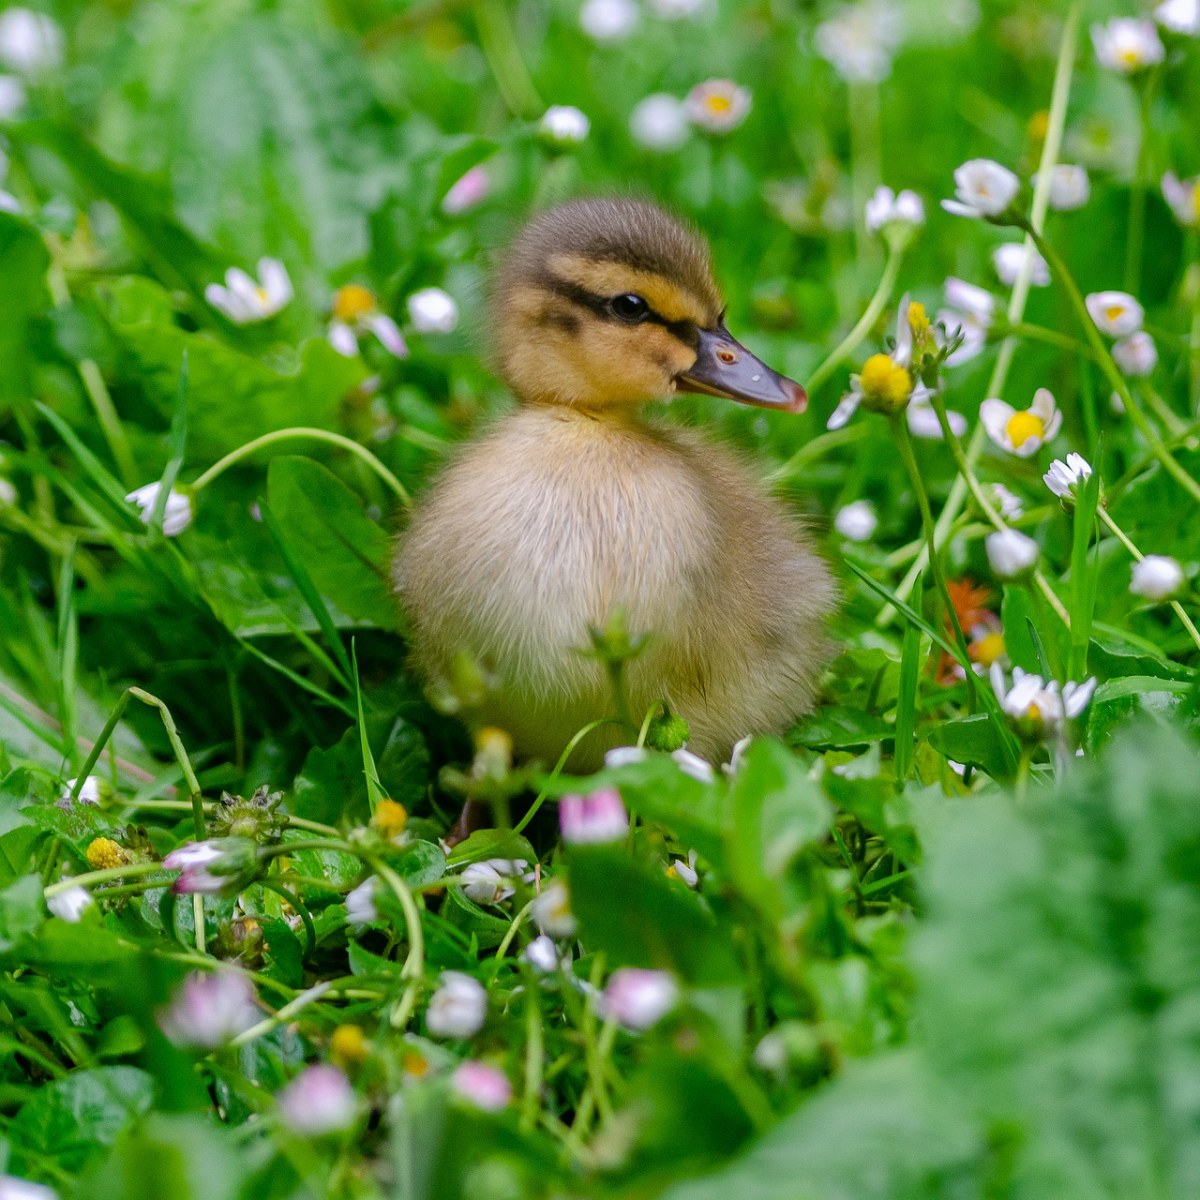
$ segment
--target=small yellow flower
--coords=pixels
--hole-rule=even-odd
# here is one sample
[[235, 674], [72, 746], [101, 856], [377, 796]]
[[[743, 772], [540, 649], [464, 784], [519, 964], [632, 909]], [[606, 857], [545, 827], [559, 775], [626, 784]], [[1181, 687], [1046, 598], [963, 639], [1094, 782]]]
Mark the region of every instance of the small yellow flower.
[[1036, 143], [1042, 143], [1045, 139], [1049, 128], [1050, 114], [1048, 110], [1039, 110], [1032, 115], [1028, 122], [1027, 131], [1030, 140]]
[[475, 775], [497, 778], [502, 777], [511, 769], [514, 746], [510, 734], [500, 728], [489, 726], [479, 729], [475, 736], [476, 754], [474, 762]]
[[998, 631], [992, 631], [975, 640], [968, 648], [971, 659], [985, 667], [989, 667], [1005, 653], [1004, 635]]
[[404, 1071], [410, 1078], [421, 1078], [427, 1074], [430, 1067], [428, 1060], [416, 1050], [409, 1049], [404, 1052], [401, 1062]]
[[127, 851], [111, 838], [100, 837], [93, 840], [88, 846], [86, 852], [86, 858], [89, 865], [93, 870], [100, 870], [112, 868], [127, 864], [130, 860]]
[[331, 1036], [329, 1045], [331, 1058], [341, 1065], [357, 1065], [365, 1061], [369, 1054], [369, 1048], [362, 1028], [355, 1024], [344, 1024], [337, 1027]]
[[371, 825], [380, 835], [389, 840], [397, 837], [404, 832], [407, 823], [408, 815], [406, 808], [396, 801], [389, 799], [382, 799], [378, 804], [371, 820]]
[[374, 311], [376, 307], [376, 298], [370, 290], [359, 284], [351, 283], [343, 286], [335, 292], [332, 303], [332, 312], [335, 319], [350, 324]]
[[915, 339], [919, 340], [930, 330], [930, 322], [923, 304], [915, 301], [909, 303], [908, 312], [908, 319]]
[[898, 365], [887, 354], [877, 353], [866, 360], [860, 375], [860, 386], [865, 403], [870, 407], [886, 412], [897, 412], [910, 397], [913, 389], [913, 380], [907, 369]]

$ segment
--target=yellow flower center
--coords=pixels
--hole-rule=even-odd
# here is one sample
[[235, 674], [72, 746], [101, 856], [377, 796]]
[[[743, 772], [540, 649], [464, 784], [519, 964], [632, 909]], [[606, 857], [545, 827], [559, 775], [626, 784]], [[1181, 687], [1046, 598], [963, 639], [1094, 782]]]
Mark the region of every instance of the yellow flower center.
[[364, 286], [351, 283], [339, 288], [333, 297], [332, 310], [335, 319], [350, 324], [373, 311], [376, 306], [376, 300], [372, 292]]
[[330, 1039], [330, 1054], [333, 1059], [345, 1064], [360, 1064], [368, 1057], [369, 1051], [363, 1031], [360, 1026], [353, 1024], [347, 1024], [336, 1027]]
[[724, 115], [731, 111], [733, 105], [731, 97], [727, 95], [718, 93], [708, 95], [705, 102], [710, 111], [717, 115]]
[[1005, 647], [1003, 635], [999, 632], [990, 632], [977, 640], [969, 648], [972, 660], [988, 668], [1004, 653]]
[[1035, 437], [1041, 439], [1045, 437], [1045, 425], [1042, 419], [1031, 412], [1015, 412], [1006, 424], [1005, 431], [1014, 449], [1019, 449], [1030, 439]]
[[123, 865], [129, 860], [125, 850], [114, 840], [102, 836], [93, 840], [87, 847], [86, 856], [89, 865], [94, 870], [108, 869]]
[[929, 328], [930, 324], [924, 305], [918, 302], [914, 301], [909, 303], [908, 314], [908, 320], [915, 338], [919, 340]]
[[1029, 720], [1040, 722], [1042, 719], [1042, 714], [1040, 709], [1035, 703], [1031, 703], [1027, 709], [1026, 716]]
[[1111, 304], [1103, 310], [1108, 321], [1113, 322], [1117, 321], [1126, 311], [1125, 306], [1121, 304]]
[[865, 362], [860, 375], [860, 386], [865, 399], [876, 402], [887, 411], [893, 411], [901, 407], [911, 394], [913, 387], [913, 381], [908, 371], [894, 362], [888, 355], [880, 353], [872, 356]]
[[1142, 60], [1139, 50], [1133, 47], [1126, 47], [1117, 51], [1116, 57], [1120, 63], [1129, 68], [1134, 68], [1140, 65]]
[[400, 835], [404, 831], [408, 817], [407, 811], [403, 805], [390, 799], [381, 799], [378, 804], [371, 821], [372, 826], [385, 838], [389, 840]]
[[1050, 115], [1048, 110], [1039, 110], [1030, 119], [1027, 127], [1029, 136], [1032, 140], [1040, 142], [1044, 140], [1048, 131]]
[[422, 1078], [429, 1071], [429, 1061], [419, 1053], [413, 1050], [408, 1050], [403, 1053], [402, 1060], [402, 1066], [406, 1074], [415, 1078]]
[[268, 303], [269, 299], [268, 293], [264, 287], [260, 285], [255, 288], [255, 295], [259, 302], [264, 306]]
[[1191, 205], [1193, 213], [1193, 221], [1200, 226], [1200, 179], [1193, 184], [1191, 192]]

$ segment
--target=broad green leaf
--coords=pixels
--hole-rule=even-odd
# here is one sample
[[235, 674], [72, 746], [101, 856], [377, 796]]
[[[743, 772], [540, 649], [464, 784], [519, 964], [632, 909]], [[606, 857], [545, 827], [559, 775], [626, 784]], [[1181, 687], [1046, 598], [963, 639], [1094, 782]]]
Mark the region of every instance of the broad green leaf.
[[392, 543], [385, 531], [364, 515], [360, 499], [328, 470], [308, 458], [286, 457], [273, 459], [268, 472], [268, 498], [274, 515], [295, 553], [300, 554], [316, 586], [349, 616], [390, 630], [398, 627], [398, 605], [391, 591], [389, 578]]
[[1007, 756], [993, 717], [989, 714], [977, 714], [972, 716], [954, 719], [940, 723], [931, 730], [928, 740], [935, 749], [952, 761], [980, 768], [996, 779], [1008, 779], [1011, 773]]

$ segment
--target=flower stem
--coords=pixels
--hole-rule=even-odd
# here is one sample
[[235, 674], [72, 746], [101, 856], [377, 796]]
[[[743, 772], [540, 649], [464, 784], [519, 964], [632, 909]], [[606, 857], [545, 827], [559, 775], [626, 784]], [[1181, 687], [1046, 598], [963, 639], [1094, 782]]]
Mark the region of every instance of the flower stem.
[[859, 320], [846, 336], [809, 377], [807, 387], [810, 397], [815, 393], [865, 336], [874, 324], [890, 298], [898, 278], [903, 254], [890, 249], [876, 290]]
[[[914, 453], [904, 413], [890, 415], [893, 436], [909, 475], [918, 502], [931, 570], [964, 662], [969, 661], [968, 647], [943, 573], [935, 540], [935, 526], [922, 475]], [[975, 697], [975, 677], [968, 670], [966, 678], [973, 709]]]
[[1200, 501], [1200, 485], [1179, 463], [1171, 454], [1146, 416], [1112, 357], [1087, 309], [1083, 296], [1061, 257], [1045, 238], [1030, 226], [1025, 226], [1066, 293], [1097, 357], [1101, 370], [1111, 387], [1120, 396], [1131, 419], [1165, 469], [1195, 500]]
[[[974, 471], [973, 466], [950, 424], [941, 393], [935, 391], [930, 397], [942, 428], [944, 438], [949, 446], [961, 476], [983, 514], [999, 532], [1010, 528], [987, 498]], [[1066, 609], [1042, 572], [1037, 569], [1033, 577], [1039, 589], [1055, 612], [1069, 629], [1070, 621]]]
[[236, 463], [267, 446], [283, 440], [308, 439], [327, 442], [355, 455], [370, 467], [406, 507], [412, 500], [401, 482], [371, 451], [349, 438], [331, 431], [313, 427], [292, 427], [262, 435], [233, 450], [203, 472], [191, 485], [192, 493], [197, 493]]
[[[1072, 79], [1078, 30], [1083, 8], [1083, 0], [1074, 0], [1064, 21], [1052, 89], [1049, 120], [1038, 168], [1038, 183], [1034, 193], [1030, 222], [1034, 230], [1042, 230], [1049, 203], [1053, 171], [1061, 146]], [[1029, 294], [1033, 263], [1032, 256], [1026, 253], [1012, 292], [1005, 319], [1010, 329], [1021, 322]], [[936, 544], [945, 543], [966, 499], [969, 486], [963, 477], [955, 482], [936, 525]], [[1010, 334], [1002, 343], [986, 392], [987, 397], [999, 396], [1003, 392], [1018, 340]], [[926, 551], [921, 551], [896, 590], [897, 597], [904, 601], [928, 562]], [[974, 430], [966, 451], [967, 460], [973, 465], [980, 456], [986, 441], [986, 434], [981, 422]], [[889, 602], [878, 614], [876, 625], [889, 624], [897, 612]]]
[[[1141, 561], [1145, 556], [1110, 515], [1103, 506], [1098, 506], [1097, 514], [1102, 522], [1136, 561]], [[1200, 648], [1200, 632], [1179, 602], [1173, 599], [1169, 604], [1199, 650]]]
[[102, 869], [68, 877], [48, 886], [43, 889], [43, 896], [48, 899], [76, 886], [88, 887], [108, 881], [130, 879], [153, 873], [167, 873], [161, 862], [140, 862]]

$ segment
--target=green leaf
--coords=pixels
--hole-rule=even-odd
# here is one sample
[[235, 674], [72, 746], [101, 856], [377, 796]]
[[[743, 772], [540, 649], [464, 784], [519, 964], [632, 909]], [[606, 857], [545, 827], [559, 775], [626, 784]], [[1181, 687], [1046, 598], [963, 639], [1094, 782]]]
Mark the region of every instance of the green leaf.
[[110, 1066], [78, 1071], [46, 1085], [20, 1109], [8, 1128], [17, 1149], [17, 1164], [38, 1162], [38, 1155], [54, 1159], [65, 1171], [78, 1171], [116, 1140], [119, 1134], [152, 1106], [153, 1082], [144, 1071], [130, 1066]]
[[993, 717], [988, 714], [976, 714], [972, 716], [945, 721], [933, 728], [929, 735], [929, 742], [936, 750], [950, 760], [982, 769], [995, 779], [1006, 780], [1012, 777], [1012, 767]]
[[385, 531], [364, 515], [361, 500], [327, 469], [309, 459], [296, 457], [274, 458], [268, 472], [268, 499], [284, 535], [302, 558], [315, 584], [341, 609], [353, 618], [388, 629], [398, 628], [398, 608], [389, 583], [392, 543]]
[[49, 300], [45, 283], [48, 255], [42, 240], [35, 229], [26, 221], [6, 212], [0, 212], [0, 279], [5, 280], [0, 292], [0, 362], [5, 366], [0, 372], [0, 413], [6, 413], [11, 402], [33, 395], [31, 349], [31, 330], [34, 317], [48, 308]]
[[823, 749], [860, 747], [892, 737], [895, 731], [893, 725], [879, 717], [860, 709], [828, 704], [822, 707], [799, 723], [788, 735], [788, 743], [813, 749]]
[[43, 919], [43, 891], [40, 878], [35, 875], [24, 875], [0, 891], [0, 954], [7, 955], [25, 936], [38, 928]]
[[611, 966], [625, 965], [670, 970], [695, 985], [717, 985], [736, 981], [740, 976], [729, 941], [729, 931], [720, 929], [714, 917], [695, 893], [671, 884], [661, 867], [630, 858], [621, 847], [606, 845], [572, 846], [569, 864], [572, 909], [578, 919], [582, 941], [593, 951], [604, 951]]

